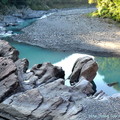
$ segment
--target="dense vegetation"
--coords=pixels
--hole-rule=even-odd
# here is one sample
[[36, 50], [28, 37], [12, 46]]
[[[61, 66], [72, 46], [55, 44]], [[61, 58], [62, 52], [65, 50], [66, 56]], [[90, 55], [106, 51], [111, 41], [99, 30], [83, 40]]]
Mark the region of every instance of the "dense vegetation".
[[101, 16], [105, 18], [108, 17], [106, 18], [111, 18], [116, 21], [119, 21], [120, 23], [120, 0], [89, 0], [89, 2], [90, 4], [95, 3], [97, 4], [97, 10], [98, 8], [97, 12], [94, 12], [93, 15], [96, 15]]
[[87, 0], [0, 0], [0, 8], [2, 8], [8, 6], [6, 7], [13, 6], [19, 7], [24, 6], [28, 6], [32, 8], [33, 9], [40, 9], [38, 10], [43, 9], [58, 8], [61, 7], [59, 8], [63, 7], [67, 7], [69, 4], [72, 8], [72, 6], [79, 6], [84, 3], [86, 3], [89, 1]]

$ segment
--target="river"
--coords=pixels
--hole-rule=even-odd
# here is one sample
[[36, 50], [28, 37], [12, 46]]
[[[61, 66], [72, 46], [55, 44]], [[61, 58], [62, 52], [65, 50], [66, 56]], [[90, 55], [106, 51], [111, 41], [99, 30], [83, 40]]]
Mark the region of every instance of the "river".
[[[72, 67], [75, 61], [81, 54], [79, 53], [65, 52], [55, 51], [47, 49], [44, 49], [39, 47], [26, 44], [13, 41], [9, 40], [9, 41], [13, 47], [14, 46], [18, 51], [19, 49], [20, 54], [19, 58], [27, 58], [29, 61], [29, 68], [30, 68], [35, 64], [46, 62], [50, 62], [56, 65], [58, 65], [62, 66], [65, 71], [66, 75], [65, 77], [67, 78], [71, 72]], [[95, 60], [96, 60], [99, 66], [99, 69], [97, 75], [94, 80], [96, 85], [97, 85], [97, 91], [102, 90], [107, 94], [110, 95], [120, 92], [120, 84], [119, 80], [120, 76], [120, 58], [114, 57], [96, 57], [95, 55]], [[31, 24], [36, 20], [33, 19], [31, 20], [27, 20], [23, 22], [25, 23], [20, 23], [18, 26], [12, 27], [7, 28], [7, 30], [12, 30], [14, 34], [18, 33], [20, 34], [22, 33], [20, 30], [25, 27]], [[114, 86], [109, 86], [106, 84], [113, 83], [116, 82], [119, 84], [115, 84]], [[44, 15], [43, 19], [45, 17]]]

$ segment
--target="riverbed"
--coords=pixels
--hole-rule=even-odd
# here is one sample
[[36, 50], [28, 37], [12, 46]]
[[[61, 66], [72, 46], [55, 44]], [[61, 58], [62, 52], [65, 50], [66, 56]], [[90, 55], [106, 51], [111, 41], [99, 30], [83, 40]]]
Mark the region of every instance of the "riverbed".
[[[37, 46], [36, 47], [36, 43], [34, 44], [35, 41], [33, 39], [33, 42], [29, 41], [24, 41], [29, 38], [25, 38], [26, 31], [29, 28], [31, 29], [31, 25], [33, 25], [38, 23], [33, 23], [37, 20], [31, 19], [28, 20], [24, 21], [24, 23], [20, 23], [19, 26], [13, 27], [9, 27], [6, 29], [14, 31], [13, 32], [13, 34], [20, 34], [15, 36], [14, 37], [14, 41], [16, 37], [16, 42], [9, 39], [8, 41], [17, 49], [20, 51], [20, 58], [27, 58], [29, 61], [29, 68], [30, 68], [35, 64], [46, 62], [50, 62], [56, 65], [60, 65], [64, 69], [66, 74], [65, 78], [67, 79], [67, 78], [71, 72], [72, 67], [75, 61], [79, 56], [83, 55], [84, 51], [80, 52], [80, 51], [76, 53], [75, 50], [67, 50], [63, 51], [64, 47], [68, 44], [65, 44], [63, 40], [63, 46], [61, 46], [62, 51], [57, 49], [57, 50], [53, 48], [51, 51], [51, 48], [49, 46], [44, 48], [41, 48], [45, 46], [42, 43], [41, 47]], [[96, 57], [95, 55], [95, 60], [98, 62], [99, 68], [97, 75], [94, 80], [97, 86], [97, 90], [103, 90], [106, 94], [111, 95], [120, 91], [120, 85], [119, 81], [120, 76], [119, 71], [120, 73], [120, 58], [118, 57], [104, 57], [104, 51], [102, 55], [100, 50], [100, 56], [103, 56], [99, 58], [99, 53]], [[62, 10], [60, 15], [60, 10], [58, 16], [64, 16], [69, 13], [69, 17], [70, 15], [69, 11], [66, 11], [66, 13], [63, 11]], [[47, 16], [42, 15], [44, 16], [38, 19], [44, 21], [52, 20], [51, 17], [48, 20]], [[74, 15], [78, 16], [78, 9], [75, 10], [72, 10], [73, 15], [76, 14]], [[77, 43], [77, 42], [75, 39], [76, 43], [69, 46], [69, 48], [73, 49], [72, 45], [74, 46], [74, 48]], [[33, 37], [34, 35], [34, 34], [38, 34], [33, 26]], [[118, 83], [113, 86], [108, 86], [109, 83]], [[47, 37], [46, 38], [47, 40], [43, 41], [48, 44], [50, 41], [47, 43], [47, 42], [49, 37]], [[29, 43], [33, 45], [29, 45], [21, 42], [25, 42], [27, 43], [31, 42], [32, 43]], [[45, 35], [49, 32], [44, 31]], [[58, 36], [56, 37], [61, 37], [58, 35], [63, 35], [61, 34], [57, 34]], [[65, 32], [62, 37], [62, 39], [65, 35]], [[71, 20], [68, 16], [68, 20], [70, 20], [71, 22]], [[26, 28], [22, 31], [20, 30], [24, 28]], [[49, 44], [54, 46], [53, 43]], [[30, 24], [30, 28], [26, 26], [29, 26]], [[51, 37], [55, 37], [57, 36], [53, 36]], [[68, 36], [67, 40], [69, 38]], [[68, 49], [68, 47], [65, 48]], [[64, 27], [66, 26], [61, 26]]]

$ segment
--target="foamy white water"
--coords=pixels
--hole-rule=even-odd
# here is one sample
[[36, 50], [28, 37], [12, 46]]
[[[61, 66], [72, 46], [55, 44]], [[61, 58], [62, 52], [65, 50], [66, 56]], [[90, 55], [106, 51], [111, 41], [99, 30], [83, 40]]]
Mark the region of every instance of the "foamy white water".
[[47, 17], [52, 15], [53, 14], [55, 13], [48, 13], [50, 14], [46, 14], [39, 18], [37, 19], [43, 19], [47, 18]]

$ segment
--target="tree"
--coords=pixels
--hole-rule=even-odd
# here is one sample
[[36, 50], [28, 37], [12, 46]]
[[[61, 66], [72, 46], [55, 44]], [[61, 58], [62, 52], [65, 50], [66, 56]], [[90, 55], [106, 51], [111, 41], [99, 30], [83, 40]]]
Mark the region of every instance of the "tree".
[[106, 18], [111, 18], [116, 21], [119, 21], [120, 23], [120, 0], [89, 0], [90, 5], [92, 3], [96, 3], [97, 4], [97, 8], [98, 10], [97, 11], [98, 15], [104, 17], [104, 18], [108, 17]]

